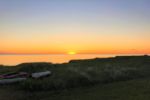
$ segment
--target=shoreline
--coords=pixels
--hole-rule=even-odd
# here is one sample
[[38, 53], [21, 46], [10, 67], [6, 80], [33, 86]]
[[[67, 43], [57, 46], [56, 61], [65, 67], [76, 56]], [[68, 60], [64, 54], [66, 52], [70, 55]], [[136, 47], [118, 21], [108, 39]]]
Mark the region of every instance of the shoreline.
[[[83, 60], [96, 59], [96, 58], [101, 59], [113, 58], [120, 57], [132, 57], [136, 56], [134, 57], [141, 56], [150, 56], [150, 54], [145, 54], [147, 55], [142, 54], [140, 55], [136, 54], [130, 55], [131, 54], [126, 54], [124, 55], [114, 55], [108, 56], [107, 54], [104, 58], [104, 56], [100, 57], [84, 58], [79, 58], [71, 59], [66, 61], [60, 62], [47, 61], [30, 61], [20, 62], [19, 64], [19, 62], [16, 64], [4, 64], [0, 63], [0, 65], [5, 66], [16, 66], [23, 63], [37, 63], [41, 62], [43, 63], [46, 62], [45, 63], [60, 64], [68, 63], [73, 60]], [[15, 56], [19, 56], [17, 57], [22, 56], [28, 56], [26, 57], [33, 56], [37, 57], [40, 56], [49, 56], [52, 54], [48, 55], [0, 55], [1, 56], [12, 56], [10, 57]], [[70, 56], [74, 57], [73, 56], [81, 55], [83, 54], [69, 55], [65, 54], [59, 55], [58, 53], [57, 56]], [[82, 55], [87, 55], [85, 54], [84, 54]], [[96, 54], [95, 54], [93, 55], [98, 55]], [[21, 57], [20, 59], [22, 59]]]

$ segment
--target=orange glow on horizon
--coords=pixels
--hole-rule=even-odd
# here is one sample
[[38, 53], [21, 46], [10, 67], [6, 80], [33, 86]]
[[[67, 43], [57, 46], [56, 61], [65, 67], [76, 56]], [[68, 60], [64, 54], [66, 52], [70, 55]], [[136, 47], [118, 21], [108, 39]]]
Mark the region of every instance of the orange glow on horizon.
[[[132, 2], [129, 0], [119, 0], [115, 1], [111, 0], [53, 0], [24, 0], [9, 2], [6, 0], [0, 0], [0, 4], [4, 4], [0, 9], [1, 14], [0, 33], [0, 54], [62, 54], [66, 55], [83, 54], [150, 54], [150, 46], [148, 46], [150, 42], [150, 13], [147, 1], [150, 0], [136, 0]], [[125, 2], [126, 6], [123, 6]]]
[[[32, 39], [28, 41], [24, 40], [20, 39], [22, 40], [16, 38], [15, 40], [10, 38], [11, 39], [3, 39], [0, 44], [1, 46], [0, 54], [76, 54], [77, 51], [77, 54], [150, 54], [150, 47], [146, 46], [148, 45], [146, 44], [150, 42], [150, 40], [147, 40], [139, 38], [139, 37], [134, 39], [133, 37], [128, 37], [116, 36], [118, 37], [112, 36], [113, 37], [104, 36], [105, 38], [96, 35], [92, 35], [83, 33], [81, 34], [74, 34], [73, 36], [68, 34], [62, 35], [64, 36], [54, 35], [54, 36], [47, 39], [40, 40], [40, 37], [36, 36], [38, 37], [37, 40], [33, 41]], [[80, 38], [77, 37], [80, 35]]]

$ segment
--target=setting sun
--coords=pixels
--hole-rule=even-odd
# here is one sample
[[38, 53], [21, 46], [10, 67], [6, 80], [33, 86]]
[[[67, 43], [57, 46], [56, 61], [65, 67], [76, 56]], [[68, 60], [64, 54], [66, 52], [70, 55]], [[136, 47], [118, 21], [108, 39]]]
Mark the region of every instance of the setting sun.
[[71, 51], [67, 53], [70, 55], [73, 55], [77, 53], [73, 51]]

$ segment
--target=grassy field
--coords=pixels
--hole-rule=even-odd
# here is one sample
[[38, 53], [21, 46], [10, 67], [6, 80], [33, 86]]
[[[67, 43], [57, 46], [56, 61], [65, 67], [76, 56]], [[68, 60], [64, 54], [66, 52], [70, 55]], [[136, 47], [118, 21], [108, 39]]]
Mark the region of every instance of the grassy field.
[[150, 79], [148, 78], [144, 79], [140, 79], [125, 81], [116, 82], [105, 84], [99, 84], [92, 86], [84, 87], [80, 87], [72, 89], [67, 89], [59, 91], [40, 91], [34, 92], [18, 90], [11, 86], [12, 87], [4, 87], [0, 89], [0, 98], [2, 98], [2, 100], [149, 100], [150, 98]]
[[41, 79], [29, 79], [24, 82], [19, 83], [11, 85], [6, 85], [0, 86], [0, 97], [3, 100], [59, 100], [149, 100], [150, 98], [150, 56], [129, 56], [127, 57], [120, 57], [100, 59], [99, 58], [86, 60], [79, 60], [71, 61], [68, 63], [62, 64], [40, 63], [28, 63], [22, 64], [15, 66], [0, 66], [0, 73], [12, 72], [22, 71], [30, 73], [48, 70], [52, 71], [52, 75], [48, 77]]

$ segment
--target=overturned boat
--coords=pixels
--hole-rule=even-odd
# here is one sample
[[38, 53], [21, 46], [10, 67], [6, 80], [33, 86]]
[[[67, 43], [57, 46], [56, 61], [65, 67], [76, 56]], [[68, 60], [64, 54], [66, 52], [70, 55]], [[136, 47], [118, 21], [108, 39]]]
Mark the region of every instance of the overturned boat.
[[45, 72], [41, 72], [33, 73], [32, 72], [31, 77], [36, 79], [39, 78], [45, 77], [51, 75], [53, 73], [50, 71], [43, 71]]
[[0, 84], [11, 84], [23, 81], [24, 81], [28, 78], [15, 78], [11, 79], [2, 79], [0, 80]]
[[13, 72], [9, 73], [0, 75], [0, 80], [1, 78], [4, 79], [16, 78], [19, 77], [17, 78], [21, 77], [19, 78], [24, 77], [29, 77], [29, 74], [25, 72]]
[[31, 77], [35, 79], [43, 78], [48, 76], [52, 74], [52, 72], [50, 71], [42, 71], [44, 72], [39, 72], [28, 74], [30, 73], [22, 72], [16, 72], [18, 73], [14, 72], [13, 72], [5, 74], [0, 75], [0, 84], [11, 84], [21, 82], [27, 80], [27, 78], [31, 78]]

